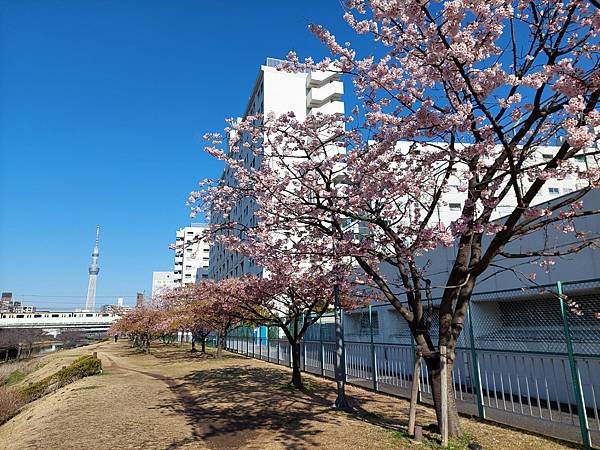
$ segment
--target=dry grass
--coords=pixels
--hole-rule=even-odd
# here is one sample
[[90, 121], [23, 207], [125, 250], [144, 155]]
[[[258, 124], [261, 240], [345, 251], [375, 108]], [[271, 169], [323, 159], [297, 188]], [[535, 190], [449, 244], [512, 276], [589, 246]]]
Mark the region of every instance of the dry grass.
[[0, 424], [4, 423], [16, 415], [23, 403], [23, 400], [15, 388], [8, 387], [4, 386], [0, 386]]
[[[137, 353], [124, 344], [101, 344], [97, 349], [105, 371], [103, 375], [78, 381], [25, 407], [22, 413], [0, 427], [0, 449], [86, 448], [203, 449], [247, 448], [260, 449], [294, 449], [315, 448], [338, 449], [390, 449], [395, 448], [438, 449], [439, 436], [433, 431], [434, 415], [430, 408], [419, 407], [418, 417], [425, 430], [425, 443], [415, 443], [405, 435], [408, 402], [351, 386], [347, 390], [356, 411], [350, 414], [333, 411], [331, 407], [335, 394], [334, 385], [331, 381], [305, 375], [308, 389], [300, 391], [287, 387], [291, 372], [286, 368], [229, 354], [218, 360], [211, 355], [192, 354], [184, 348], [159, 346], [149, 355]], [[462, 439], [452, 442], [452, 449], [466, 449], [469, 443], [477, 442], [485, 449], [566, 449], [563, 444], [510, 429], [462, 418], [462, 427], [466, 434]], [[56, 363], [49, 359], [47, 367]]]

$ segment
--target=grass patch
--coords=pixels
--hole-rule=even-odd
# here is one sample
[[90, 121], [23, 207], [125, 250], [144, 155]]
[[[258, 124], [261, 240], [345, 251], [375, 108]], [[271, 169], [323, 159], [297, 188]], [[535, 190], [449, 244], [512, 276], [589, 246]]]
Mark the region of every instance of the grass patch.
[[400, 446], [402, 443], [402, 447], [405, 447], [406, 445], [411, 443], [411, 439], [410, 438], [406, 432], [402, 430], [392, 430], [390, 432], [392, 439], [394, 442], [394, 446]]
[[45, 364], [38, 361], [28, 360], [22, 360], [20, 361], [14, 361], [0, 364], [0, 386], [6, 386], [10, 384], [14, 384], [19, 382], [29, 374], [37, 370]]
[[467, 450], [470, 443], [474, 442], [474, 438], [470, 435], [466, 433], [455, 439], [449, 439], [448, 446], [442, 448], [439, 435], [435, 434], [428, 435], [424, 434], [422, 442], [417, 442], [411, 439], [411, 438], [405, 430], [394, 430], [389, 432], [395, 445], [405, 447], [436, 450], [440, 449], [451, 450]]
[[47, 377], [34, 383], [31, 383], [20, 390], [20, 394], [27, 402], [32, 401], [58, 389], [79, 379], [89, 376], [101, 373], [102, 369], [101, 360], [91, 355], [85, 355], [73, 361], [70, 365]]
[[80, 387], [72, 389], [72, 391], [89, 390], [99, 388], [103, 386], [97, 385], [92, 385], [88, 386]]
[[20, 370], [16, 370], [12, 372], [11, 372], [9, 376], [6, 379], [4, 383], [6, 386], [11, 385], [17, 383], [22, 380], [26, 377], [26, 373]]

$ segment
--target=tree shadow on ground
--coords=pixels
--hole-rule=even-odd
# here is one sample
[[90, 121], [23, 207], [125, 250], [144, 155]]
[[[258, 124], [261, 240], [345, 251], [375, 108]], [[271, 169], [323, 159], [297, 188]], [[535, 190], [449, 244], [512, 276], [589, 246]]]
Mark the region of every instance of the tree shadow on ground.
[[192, 436], [184, 441], [175, 442], [168, 448], [176, 448], [182, 445], [200, 441], [212, 448], [237, 448], [256, 441], [260, 441], [259, 434], [267, 432], [269, 443], [276, 443], [286, 448], [295, 449], [318, 446], [319, 442], [313, 438], [329, 427], [338, 425], [347, 417], [353, 418], [396, 431], [406, 424], [399, 421], [385, 419], [364, 409], [361, 404], [361, 399], [352, 399], [356, 410], [348, 415], [330, 409], [336, 396], [332, 384], [310, 380], [309, 389], [297, 390], [288, 385], [290, 373], [279, 368], [244, 366], [240, 359], [240, 365], [197, 371], [179, 380], [168, 383], [179, 400], [177, 404], [168, 403], [158, 406], [179, 414], [184, 414], [192, 430]]
[[[137, 347], [128, 346], [123, 348], [119, 356], [126, 357], [144, 355], [149, 355], [166, 363], [192, 362], [200, 360], [211, 360], [215, 359], [215, 350], [208, 347], [205, 354], [200, 351], [192, 352], [190, 346], [184, 347], [177, 344], [165, 344], [156, 342], [152, 345], [149, 353]], [[234, 355], [224, 352], [221, 359], [225, 360], [239, 358]]]

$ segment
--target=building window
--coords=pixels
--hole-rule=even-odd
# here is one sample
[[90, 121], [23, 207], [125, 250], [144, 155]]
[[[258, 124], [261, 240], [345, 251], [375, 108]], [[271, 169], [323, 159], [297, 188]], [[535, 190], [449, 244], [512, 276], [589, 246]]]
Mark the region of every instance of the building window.
[[542, 157], [544, 161], [550, 161], [553, 157], [553, 155], [551, 154], [542, 154]]
[[459, 203], [449, 203], [449, 209], [452, 211], [460, 211], [461, 207], [461, 204]]
[[549, 187], [548, 190], [551, 195], [559, 194], [560, 192], [559, 188], [555, 187]]

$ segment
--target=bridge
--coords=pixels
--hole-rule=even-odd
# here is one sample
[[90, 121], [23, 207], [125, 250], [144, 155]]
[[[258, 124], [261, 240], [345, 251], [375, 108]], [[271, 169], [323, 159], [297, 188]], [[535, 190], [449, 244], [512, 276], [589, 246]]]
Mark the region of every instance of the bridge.
[[60, 312], [45, 312], [17, 313], [0, 313], [0, 329], [5, 328], [31, 328], [42, 329], [48, 334], [56, 336], [64, 331], [75, 330], [79, 330], [90, 333], [105, 333], [116, 320], [120, 317], [113, 313], [104, 313], [72, 311]]

